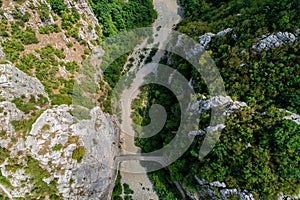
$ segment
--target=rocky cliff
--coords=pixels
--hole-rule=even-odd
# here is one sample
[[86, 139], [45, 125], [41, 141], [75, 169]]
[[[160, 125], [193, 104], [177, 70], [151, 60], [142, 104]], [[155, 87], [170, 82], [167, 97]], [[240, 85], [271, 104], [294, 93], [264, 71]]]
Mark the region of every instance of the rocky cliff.
[[[0, 186], [5, 189], [7, 197], [30, 199], [106, 199], [108, 190], [114, 175], [113, 161], [118, 149], [118, 127], [115, 118], [103, 112], [100, 108], [96, 106], [88, 111], [88, 119], [77, 119], [73, 113], [74, 107], [70, 105], [71, 93], [73, 84], [85, 58], [94, 47], [99, 44], [101, 37], [101, 26], [91, 10], [88, 2], [84, 0], [72, 1], [49, 1], [42, 0], [24, 1], [14, 1], [4, 0], [0, 11], [1, 25], [0, 42], [1, 40], [0, 56], [4, 64], [0, 65], [0, 164]], [[55, 7], [58, 3], [62, 7]], [[64, 8], [58, 12], [59, 8]]]

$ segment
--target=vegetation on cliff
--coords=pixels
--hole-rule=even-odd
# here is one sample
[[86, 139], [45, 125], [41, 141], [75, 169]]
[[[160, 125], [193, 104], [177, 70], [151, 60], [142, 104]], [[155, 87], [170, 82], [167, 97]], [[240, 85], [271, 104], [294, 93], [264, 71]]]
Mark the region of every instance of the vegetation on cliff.
[[[193, 180], [195, 175], [210, 182], [216, 181], [225, 182], [228, 188], [236, 188], [240, 190], [250, 190], [256, 198], [265, 199], [276, 199], [279, 193], [290, 194], [298, 194], [300, 189], [299, 152], [299, 126], [294, 122], [283, 119], [286, 113], [279, 109], [285, 109], [300, 114], [300, 89], [299, 69], [300, 64], [299, 55], [300, 44], [298, 38], [294, 43], [266, 51], [257, 52], [252, 46], [261, 35], [281, 31], [296, 32], [300, 24], [300, 16], [296, 14], [300, 6], [299, 1], [243, 1], [217, 1], [195, 0], [180, 0], [185, 12], [185, 16], [176, 29], [198, 40], [200, 36], [207, 32], [216, 33], [227, 28], [233, 29], [230, 33], [224, 36], [213, 38], [207, 50], [215, 62], [224, 81], [227, 94], [234, 100], [246, 102], [249, 107], [234, 112], [226, 121], [226, 127], [214, 149], [203, 159], [199, 160], [198, 155], [204, 136], [197, 136], [189, 150], [178, 160], [168, 167], [169, 176], [159, 176], [163, 171], [155, 172], [150, 175], [158, 193], [163, 200], [168, 194], [181, 198], [169, 187], [172, 181], [179, 181], [187, 191], [200, 192], [202, 187]], [[162, 104], [168, 112], [168, 119], [164, 128], [156, 135], [150, 138], [138, 139], [137, 144], [146, 152], [151, 152], [155, 149], [159, 149], [173, 138], [180, 122], [180, 109], [177, 101], [167, 89], [151, 85], [145, 88], [147, 94], [145, 98], [148, 102], [147, 108], [140, 108], [144, 99], [136, 101], [134, 119], [139, 124], [146, 125], [151, 122], [148, 117], [148, 110], [152, 104]], [[206, 85], [198, 72], [186, 61], [175, 55], [168, 55], [172, 62], [172, 67], [176, 69], [189, 80], [193, 80], [192, 84], [198, 96], [209, 96]], [[198, 128], [202, 129], [208, 126], [210, 116], [210, 112], [203, 112]], [[162, 63], [168, 63], [165, 58]]]

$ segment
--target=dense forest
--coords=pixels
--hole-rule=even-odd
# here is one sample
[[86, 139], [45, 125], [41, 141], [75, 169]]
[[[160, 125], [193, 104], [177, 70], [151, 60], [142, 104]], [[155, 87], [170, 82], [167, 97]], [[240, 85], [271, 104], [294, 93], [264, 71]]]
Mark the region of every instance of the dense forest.
[[[226, 120], [226, 127], [222, 132], [220, 139], [212, 151], [203, 159], [199, 160], [198, 153], [203, 140], [203, 136], [197, 136], [190, 148], [182, 157], [167, 168], [149, 174], [161, 199], [182, 199], [174, 185], [174, 181], [180, 182], [186, 191], [197, 192], [202, 198], [206, 198], [200, 185], [195, 182], [195, 175], [200, 178], [209, 182], [218, 181], [226, 183], [228, 188], [236, 188], [241, 191], [246, 190], [250, 191], [256, 199], [277, 199], [280, 192], [291, 196], [300, 192], [300, 167], [299, 140], [300, 127], [296, 123], [283, 119], [287, 114], [283, 109], [300, 114], [300, 59], [299, 55], [300, 43], [298, 38], [294, 43], [265, 51], [257, 52], [252, 46], [261, 35], [282, 31], [293, 33], [299, 28], [300, 24], [299, 12], [300, 8], [300, 2], [296, 0], [289, 1], [285, 0], [278, 1], [238, 0], [215, 1], [199, 0], [179, 0], [185, 12], [184, 19], [177, 25], [177, 30], [190, 36], [196, 40], [206, 32], [216, 33], [227, 28], [232, 28], [232, 32], [224, 36], [212, 38], [210, 45], [206, 51], [214, 60], [224, 81], [227, 95], [231, 96], [233, 100], [246, 102], [248, 106], [232, 113]], [[164, 128], [160, 133], [150, 138], [143, 139], [139, 138], [136, 142], [146, 153], [160, 148], [172, 139], [180, 121], [180, 109], [175, 96], [169, 91], [156, 85], [150, 85], [142, 89], [146, 95], [135, 101], [136, 111], [134, 115], [135, 122], [144, 125], [149, 124], [148, 111], [152, 104], [159, 104], [164, 106], [168, 114], [168, 119]], [[209, 97], [207, 88], [199, 73], [185, 60], [173, 54], [167, 54], [162, 63], [166, 63], [171, 59], [172, 67], [176, 69], [189, 80], [193, 79], [193, 86], [198, 96], [204, 95]], [[205, 111], [201, 116], [199, 126], [200, 130], [209, 125], [210, 113]], [[149, 104], [143, 108], [139, 107], [146, 98]]]

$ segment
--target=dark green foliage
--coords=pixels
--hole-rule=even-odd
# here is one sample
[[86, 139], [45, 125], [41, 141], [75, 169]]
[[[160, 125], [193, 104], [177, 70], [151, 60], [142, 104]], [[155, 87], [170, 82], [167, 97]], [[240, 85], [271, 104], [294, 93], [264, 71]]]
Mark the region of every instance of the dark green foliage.
[[35, 32], [31, 27], [27, 27], [26, 30], [21, 30], [17, 32], [12, 36], [18, 39], [20, 39], [21, 42], [25, 45], [31, 44], [35, 44], [39, 42], [37, 38], [36, 37]]
[[0, 195], [0, 200], [10, 200], [10, 198], [2, 195], [1, 193]]
[[57, 24], [49, 25], [47, 24], [44, 26], [39, 27], [39, 33], [42, 34], [48, 34], [52, 33], [56, 32], [54, 33], [59, 33], [61, 31], [58, 25]]
[[42, 108], [41, 110], [32, 112], [31, 113], [28, 119], [15, 120], [11, 121], [11, 123], [16, 131], [21, 131], [25, 134], [31, 130], [32, 126], [32, 125], [36, 120], [44, 111]]
[[[0, 164], [1, 164], [6, 160], [4, 159], [9, 158], [10, 152], [6, 149], [4, 148], [0, 148]], [[1, 173], [1, 169], [0, 171]]]
[[157, 15], [153, 7], [151, 0], [130, 0], [129, 2], [125, 2], [121, 0], [113, 0], [111, 1], [107, 0], [99, 1], [95, 0], [91, 0], [93, 9], [95, 14], [99, 21], [103, 26], [103, 35], [107, 37], [115, 34], [122, 30], [135, 28], [142, 27], [148, 27], [153, 21]]
[[271, 32], [278, 30], [284, 31], [288, 30], [291, 31], [299, 27], [300, 22], [300, 18], [297, 13], [300, 8], [300, 3], [296, 0], [289, 1], [289, 0], [276, 1], [268, 0], [261, 1], [257, 0], [251, 1], [240, 0], [236, 1], [222, 1], [180, 0], [180, 2], [183, 6], [185, 10], [185, 19], [180, 23], [178, 30], [189, 34], [190, 35], [201, 35], [205, 32], [211, 31], [216, 32], [223, 30], [228, 27], [236, 27], [240, 42], [241, 41], [251, 39], [260, 36], [267, 31]]
[[176, 188], [173, 184], [168, 172], [164, 169], [161, 170], [149, 173], [147, 174], [154, 185], [154, 188], [156, 192], [159, 197], [159, 199], [166, 200], [172, 199], [173, 200], [178, 200], [182, 198], [180, 194], [176, 189]]
[[209, 181], [224, 181], [230, 187], [250, 190], [263, 199], [273, 199], [281, 192], [288, 194], [296, 194], [300, 188], [300, 179], [299, 162], [300, 158], [299, 151], [299, 135], [300, 127], [290, 121], [282, 120], [283, 115], [273, 109], [269, 109], [266, 115], [254, 114], [253, 110], [246, 109], [237, 112], [230, 117], [226, 123], [226, 127], [218, 143], [205, 159], [201, 160], [194, 164], [193, 168], [199, 177]]
[[133, 194], [135, 192], [131, 189], [130, 189], [129, 185], [125, 183], [123, 185], [124, 190], [124, 194], [128, 194], [126, 195], [130, 194]]
[[17, 11], [13, 11], [12, 14], [13, 18], [16, 20], [22, 20], [24, 22], [28, 22], [30, 17], [30, 14], [27, 12], [25, 12], [24, 16], [21, 12]]
[[38, 199], [43, 197], [44, 198], [49, 195], [53, 197], [57, 197], [55, 198], [60, 199], [57, 188], [57, 179], [52, 180], [49, 185], [41, 179], [50, 177], [50, 173], [46, 170], [41, 167], [38, 161], [29, 156], [27, 158], [26, 156], [27, 166], [25, 169], [26, 173], [31, 175], [31, 177], [30, 181], [33, 185], [33, 186], [30, 192], [30, 197]]
[[49, 9], [47, 5], [43, 3], [41, 3], [38, 8], [38, 12], [40, 16], [40, 18], [44, 23], [49, 17]]
[[[298, 1], [275, 1], [264, 0], [263, 2], [257, 1], [225, 1], [221, 3], [216, 1], [181, 0], [186, 12], [186, 18], [178, 25], [178, 30], [198, 39], [198, 36], [208, 31], [217, 32], [231, 26], [234, 30], [229, 34], [223, 37], [214, 38], [210, 45], [210, 52], [215, 61], [224, 80], [227, 94], [238, 100], [244, 101], [251, 105], [259, 104], [262, 110], [269, 107], [274, 104], [279, 108], [285, 108], [291, 111], [299, 113], [299, 108], [300, 102], [299, 97], [300, 91], [299, 72], [300, 60], [298, 59], [300, 42], [298, 40], [293, 44], [280, 47], [266, 52], [257, 53], [250, 49], [256, 38], [261, 37], [263, 34], [275, 31], [294, 31], [296, 27], [299, 27], [300, 17], [294, 13], [299, 10], [300, 4]], [[202, 94], [208, 95], [204, 90], [205, 84], [197, 72], [185, 61], [175, 56], [172, 60], [175, 68], [180, 70], [188, 79], [193, 78], [196, 91]], [[232, 34], [236, 34], [236, 39], [232, 38]], [[240, 53], [244, 49], [246, 53]], [[287, 19], [290, 23], [286, 24]], [[194, 30], [198, 28], [202, 30]]]
[[66, 8], [66, 5], [65, 5], [63, 0], [49, 0], [49, 2], [51, 6], [52, 9], [56, 14], [61, 15]]
[[[273, 1], [269, 0], [259, 1], [232, 1], [180, 0], [186, 12], [185, 16], [176, 29], [198, 40], [199, 36], [207, 32], [212, 32], [216, 33], [229, 27], [234, 29], [227, 36], [213, 38], [207, 51], [212, 56], [223, 78], [227, 94], [235, 100], [245, 101], [250, 107], [236, 112], [226, 120], [226, 127], [222, 133], [220, 140], [211, 152], [204, 159], [198, 160], [198, 154], [204, 137], [197, 136], [190, 148], [182, 157], [168, 167], [168, 173], [172, 181], [179, 181], [186, 190], [193, 192], [202, 191], [194, 180], [195, 175], [210, 182], [215, 181], [224, 181], [228, 187], [251, 191], [257, 199], [277, 199], [280, 192], [287, 194], [298, 194], [300, 189], [299, 174], [299, 136], [300, 128], [294, 122], [283, 120], [284, 115], [277, 110], [281, 107], [300, 114], [300, 80], [299, 39], [292, 44], [264, 52], [258, 53], [251, 48], [256, 39], [267, 33], [279, 31], [285, 31], [294, 32], [299, 27], [300, 17], [296, 14], [300, 7], [299, 1]], [[138, 139], [137, 143], [145, 153], [162, 147], [162, 143], [166, 144], [176, 128], [180, 115], [175, 113], [177, 103], [164, 88], [157, 89], [159, 95], [155, 96], [150, 87], [146, 90], [148, 103], [147, 108], [135, 107], [135, 122], [142, 119], [142, 126], [150, 123], [148, 115], [149, 106], [155, 103], [163, 105], [174, 122], [165, 124], [164, 134], [159, 133], [150, 139]], [[192, 79], [195, 91], [200, 95], [209, 96], [206, 85], [201, 76], [188, 62], [175, 55], [171, 55], [172, 66], [188, 79]], [[175, 189], [172, 184], [166, 187], [162, 180], [166, 172], [162, 170], [153, 173], [156, 177], [150, 176], [156, 190], [160, 196], [165, 197], [168, 192]], [[207, 127], [210, 120], [210, 112], [202, 113], [199, 125], [200, 130]], [[236, 39], [231, 35], [236, 34]], [[166, 58], [161, 62], [166, 63]], [[236, 195], [230, 198], [235, 199]], [[208, 196], [203, 199], [210, 199]]]
[[[180, 123], [180, 117], [181, 113], [180, 109], [176, 96], [168, 89], [155, 84], [150, 84], [144, 88], [148, 93], [149, 103], [147, 108], [141, 108], [141, 102], [136, 106], [135, 110], [139, 113], [143, 120], [141, 125], [144, 126], [150, 123], [151, 119], [149, 118], [148, 109], [154, 104], [159, 104], [165, 108], [168, 115], [167, 120], [163, 129], [158, 133], [152, 137], [148, 138], [138, 138], [136, 141], [137, 144], [142, 147], [144, 152], [151, 152], [157, 150], [161, 148], [166, 144], [167, 144], [173, 139], [178, 128]], [[136, 120], [135, 122], [139, 124]]]
[[5, 54], [6, 59], [12, 61], [10, 62], [14, 62], [18, 59], [19, 55], [19, 52], [24, 50], [24, 47], [20, 41], [16, 40], [12, 40], [10, 41], [4, 42], [3, 45], [3, 49], [6, 55]]
[[114, 200], [123, 199], [120, 196], [122, 193], [121, 176], [119, 170], [117, 176], [117, 177], [115, 182], [113, 191], [112, 195], [112, 199]]

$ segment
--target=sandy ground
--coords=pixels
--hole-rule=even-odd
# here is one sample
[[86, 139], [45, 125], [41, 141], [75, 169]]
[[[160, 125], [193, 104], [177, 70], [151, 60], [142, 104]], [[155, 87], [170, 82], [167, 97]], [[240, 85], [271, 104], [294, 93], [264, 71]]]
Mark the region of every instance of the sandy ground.
[[[122, 147], [122, 154], [132, 154], [140, 152], [139, 148], [135, 146], [134, 139], [134, 131], [132, 127], [132, 120], [130, 116], [132, 112], [131, 108], [131, 104], [132, 100], [138, 96], [139, 92], [138, 88], [143, 82], [143, 77], [155, 69], [151, 68], [143, 68], [135, 62], [130, 71], [142, 68], [143, 69], [136, 74], [136, 77], [131, 87], [123, 92], [122, 99], [122, 122], [121, 126], [122, 132], [120, 137], [123, 142]], [[121, 181], [123, 183], [127, 183], [134, 192], [133, 199], [138, 200], [157, 200], [159, 199], [157, 195], [153, 189], [153, 186], [148, 177], [145, 169], [141, 166], [139, 161], [126, 161], [121, 163], [120, 169], [122, 178]], [[153, 26], [154, 34], [154, 41], [152, 45], [159, 43], [161, 47], [167, 39], [168, 35], [165, 29], [171, 30], [173, 26], [179, 22], [181, 18], [178, 13], [179, 9], [176, 0], [154, 0], [154, 6], [158, 14], [158, 19], [154, 22]], [[131, 56], [135, 58], [135, 60], [139, 60], [140, 51], [137, 50], [140, 49], [141, 50], [145, 42], [138, 47], [134, 50]], [[159, 61], [162, 56], [162, 53], [158, 51], [152, 60]], [[157, 29], [157, 27], [161, 27], [162, 29]]]

